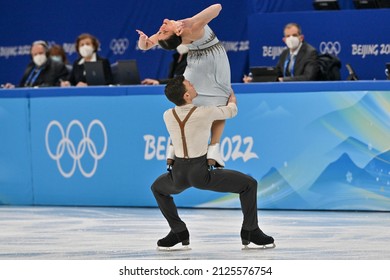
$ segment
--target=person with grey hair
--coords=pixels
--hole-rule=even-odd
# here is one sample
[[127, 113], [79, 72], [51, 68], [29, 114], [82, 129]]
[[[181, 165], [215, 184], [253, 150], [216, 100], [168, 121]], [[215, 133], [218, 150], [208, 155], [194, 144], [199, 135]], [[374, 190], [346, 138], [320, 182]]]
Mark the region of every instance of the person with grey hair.
[[[30, 51], [31, 59], [25, 70], [21, 80], [18, 87], [42, 87], [59, 86], [61, 81], [62, 80], [67, 78], [69, 73], [66, 67], [63, 63], [54, 61], [50, 59], [48, 54], [49, 48], [46, 42], [42, 40], [40, 40], [32, 43]], [[16, 86], [11, 83], [7, 83], [3, 88], [13, 88]]]

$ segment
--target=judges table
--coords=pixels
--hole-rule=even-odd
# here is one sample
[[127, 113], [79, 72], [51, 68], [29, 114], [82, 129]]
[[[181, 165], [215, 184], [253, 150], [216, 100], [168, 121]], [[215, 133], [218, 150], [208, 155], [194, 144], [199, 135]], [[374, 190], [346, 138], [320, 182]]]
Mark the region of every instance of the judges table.
[[[221, 143], [221, 152], [227, 168], [241, 171], [254, 177], [258, 182], [258, 208], [263, 209], [369, 210], [390, 211], [390, 83], [386, 81], [343, 81], [339, 82], [315, 82], [232, 84], [237, 97], [239, 112], [236, 117], [227, 121]], [[164, 97], [163, 86], [122, 86], [117, 87], [53, 88], [0, 90], [0, 204], [15, 205], [139, 206], [152, 207], [157, 206], [150, 190], [151, 185], [155, 178], [166, 171], [165, 156], [169, 139], [162, 117], [163, 112], [172, 106]], [[190, 189], [174, 197], [178, 207], [240, 208], [238, 195]]]

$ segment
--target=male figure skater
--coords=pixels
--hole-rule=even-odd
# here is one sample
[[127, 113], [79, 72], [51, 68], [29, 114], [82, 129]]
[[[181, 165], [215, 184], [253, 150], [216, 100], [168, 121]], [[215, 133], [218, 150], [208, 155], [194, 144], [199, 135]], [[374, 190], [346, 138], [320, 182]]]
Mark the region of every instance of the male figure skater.
[[[222, 9], [221, 4], [214, 4], [190, 18], [177, 21], [165, 19], [162, 25], [157, 33], [149, 37], [141, 31], [137, 30], [139, 37], [138, 45], [140, 49], [145, 50], [149, 49], [158, 44], [165, 49], [174, 50], [178, 45], [183, 44], [187, 45], [189, 49], [187, 60], [187, 65], [184, 75], [194, 86], [199, 95], [194, 101], [195, 106], [204, 106], [208, 105], [219, 106], [225, 106], [229, 97], [231, 86], [231, 77], [229, 61], [225, 50], [214, 33], [208, 25], [211, 20], [217, 17]], [[210, 165], [217, 167], [224, 167], [224, 163], [220, 154], [220, 143], [225, 124], [225, 120], [216, 120], [211, 127], [211, 138], [207, 156]], [[168, 159], [174, 157], [174, 151], [168, 151]]]
[[257, 210], [257, 181], [253, 178], [238, 171], [223, 169], [209, 169], [207, 162], [207, 151], [211, 125], [216, 120], [223, 120], [234, 117], [237, 113], [236, 99], [232, 90], [227, 105], [218, 107], [214, 106], [205, 106], [197, 107], [192, 103], [198, 94], [191, 83], [182, 76], [178, 76], [169, 81], [165, 89], [165, 93], [168, 99], [177, 106], [172, 109], [168, 109], [164, 114], [164, 121], [173, 143], [176, 155], [175, 163], [170, 171], [158, 177], [151, 187], [153, 193], [160, 209], [171, 229], [166, 237], [157, 241], [158, 248], [170, 248], [181, 242], [184, 245], [189, 245], [189, 233], [185, 223], [179, 217], [176, 206], [171, 195], [179, 193], [192, 186], [200, 189], [235, 193], [239, 193], [243, 217], [241, 236], [242, 244], [246, 246], [251, 242], [260, 246], [273, 245], [274, 239], [261, 231], [258, 225]]

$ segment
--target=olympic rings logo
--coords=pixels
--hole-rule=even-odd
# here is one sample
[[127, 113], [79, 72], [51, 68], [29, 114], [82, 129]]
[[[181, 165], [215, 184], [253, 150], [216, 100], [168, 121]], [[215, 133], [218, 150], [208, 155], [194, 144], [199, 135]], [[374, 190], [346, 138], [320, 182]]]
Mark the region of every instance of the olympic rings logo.
[[[59, 172], [66, 178], [70, 178], [74, 174], [77, 167], [78, 167], [83, 176], [89, 178], [95, 174], [99, 160], [103, 158], [107, 149], [107, 135], [106, 130], [101, 121], [94, 119], [89, 125], [86, 132], [80, 121], [76, 120], [72, 120], [67, 127], [65, 132], [61, 124], [58, 121], [54, 120], [50, 122], [46, 129], [45, 138], [46, 148], [50, 158], [56, 161]], [[99, 127], [103, 135], [103, 147], [99, 154], [95, 143], [91, 138], [91, 131], [95, 126]], [[56, 147], [55, 151], [52, 151], [49, 146], [49, 137], [55, 127], [57, 127], [60, 133], [61, 138]], [[93, 167], [89, 172], [85, 170], [81, 162], [81, 161], [87, 151], [93, 160]], [[74, 161], [69, 171], [65, 171], [61, 163], [61, 160], [66, 153]], [[73, 127], [78, 127], [81, 133], [81, 140], [77, 143], [76, 143], [70, 139], [70, 133]]]
[[121, 54], [121, 55], [125, 53], [125, 52], [129, 46], [129, 40], [126, 38], [122, 38], [120, 39], [112, 39], [110, 43], [110, 48], [113, 52], [116, 55]]
[[330, 42], [321, 42], [320, 45], [319, 50], [320, 48], [320, 53], [324, 54], [325, 53], [332, 54], [336, 56], [341, 52], [341, 46], [340, 42], [336, 41], [334, 42], [328, 41]]

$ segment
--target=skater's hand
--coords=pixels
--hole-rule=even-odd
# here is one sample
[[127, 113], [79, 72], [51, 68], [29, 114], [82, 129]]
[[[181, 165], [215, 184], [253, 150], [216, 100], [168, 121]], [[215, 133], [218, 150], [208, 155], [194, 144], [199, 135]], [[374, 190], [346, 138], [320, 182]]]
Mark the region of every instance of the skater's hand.
[[233, 90], [232, 90], [230, 95], [229, 98], [228, 103], [233, 103], [237, 104], [237, 100]]
[[181, 36], [184, 28], [183, 23], [182, 21], [175, 21], [176, 33], [175, 31], [176, 35]]
[[179, 37], [182, 33], [184, 29], [188, 29], [192, 34], [193, 19], [192, 21], [191, 18], [187, 18], [182, 20], [176, 21], [177, 25], [176, 26], [177, 30], [177, 34]]
[[139, 48], [143, 50], [147, 50], [149, 47], [154, 45], [154, 42], [150, 40], [148, 36], [143, 32], [140, 30], [136, 30], [136, 31], [139, 35], [139, 39], [138, 44]]

